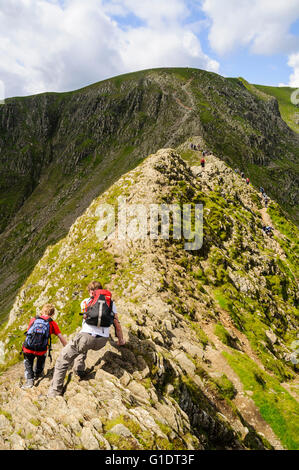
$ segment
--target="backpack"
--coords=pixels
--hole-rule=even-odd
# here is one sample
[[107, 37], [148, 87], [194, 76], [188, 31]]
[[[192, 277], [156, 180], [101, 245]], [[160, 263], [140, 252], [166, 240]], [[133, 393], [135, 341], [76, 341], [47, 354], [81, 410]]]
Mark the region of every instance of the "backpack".
[[47, 319], [47, 320], [40, 317], [36, 316], [35, 320], [26, 333], [26, 338], [23, 346], [27, 349], [34, 351], [46, 351], [48, 346], [49, 340], [50, 338], [50, 347], [51, 345], [50, 326], [51, 318]]
[[87, 324], [99, 327], [110, 327], [114, 320], [114, 314], [112, 310], [113, 302], [111, 298], [111, 292], [107, 290], [103, 289], [98, 289], [95, 293], [90, 302], [88, 303], [85, 314], [86, 316], [85, 320]]

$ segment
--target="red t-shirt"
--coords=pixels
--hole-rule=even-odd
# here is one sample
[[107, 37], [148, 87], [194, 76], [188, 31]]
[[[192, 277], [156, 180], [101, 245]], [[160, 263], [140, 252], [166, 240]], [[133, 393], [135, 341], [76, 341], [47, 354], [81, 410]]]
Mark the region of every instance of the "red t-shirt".
[[[53, 320], [49, 322], [50, 328], [50, 335], [54, 334], [56, 335], [61, 334], [60, 330], [57, 323]], [[48, 350], [42, 351], [33, 351], [28, 349], [23, 346], [23, 352], [36, 355], [44, 355], [47, 351]], [[29, 323], [27, 330], [29, 329], [35, 320], [37, 318], [32, 318]], [[41, 315], [40, 317], [46, 320], [50, 318], [49, 316]]]

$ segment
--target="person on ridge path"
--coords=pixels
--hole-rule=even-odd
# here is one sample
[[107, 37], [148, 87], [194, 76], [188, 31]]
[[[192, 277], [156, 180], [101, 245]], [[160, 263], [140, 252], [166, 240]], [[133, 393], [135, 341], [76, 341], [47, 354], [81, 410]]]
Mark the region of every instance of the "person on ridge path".
[[[57, 323], [52, 318], [55, 312], [55, 307], [51, 304], [45, 304], [42, 308], [41, 315], [30, 319], [26, 334], [26, 338], [22, 346], [22, 351], [24, 356], [25, 384], [21, 387], [24, 389], [33, 387], [35, 379], [42, 377], [44, 369], [48, 349], [50, 354], [49, 341], [51, 341], [51, 335], [56, 334], [64, 347], [68, 343], [61, 333]], [[36, 358], [36, 365], [34, 370], [34, 362]]]
[[96, 281], [92, 281], [87, 288], [90, 297], [81, 301], [81, 309], [83, 313], [83, 318], [82, 329], [66, 347], [61, 352], [56, 362], [52, 382], [48, 392], [48, 397], [55, 397], [63, 394], [63, 386], [66, 373], [69, 367], [73, 365], [75, 373], [79, 378], [83, 378], [86, 374], [85, 369], [85, 360], [89, 350], [97, 351], [103, 348], [106, 344], [110, 335], [110, 325], [114, 325], [116, 335], [118, 339], [118, 346], [123, 346], [125, 343], [120, 323], [118, 319], [116, 307], [111, 298], [111, 292], [103, 289], [101, 284]]

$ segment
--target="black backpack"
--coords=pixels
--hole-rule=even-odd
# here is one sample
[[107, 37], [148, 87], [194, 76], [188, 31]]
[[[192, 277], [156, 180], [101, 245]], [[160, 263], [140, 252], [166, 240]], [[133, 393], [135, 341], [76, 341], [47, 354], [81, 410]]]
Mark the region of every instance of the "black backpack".
[[114, 318], [114, 314], [112, 310], [113, 306], [113, 302], [111, 298], [111, 291], [100, 289], [95, 292], [95, 294], [87, 306], [85, 314], [86, 315], [85, 320], [87, 324], [100, 327], [109, 327], [113, 324]]

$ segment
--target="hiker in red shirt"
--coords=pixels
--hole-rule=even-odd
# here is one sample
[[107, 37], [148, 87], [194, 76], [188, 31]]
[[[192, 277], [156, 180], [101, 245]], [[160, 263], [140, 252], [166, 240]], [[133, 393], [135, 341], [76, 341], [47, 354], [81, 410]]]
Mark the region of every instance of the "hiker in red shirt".
[[206, 167], [205, 166], [205, 160], [206, 159], [202, 158], [200, 163], [201, 163], [202, 168]]
[[[37, 379], [42, 376], [45, 364], [46, 357], [48, 349], [48, 344], [51, 339], [51, 335], [56, 334], [64, 347], [67, 343], [64, 337], [63, 337], [57, 324], [52, 318], [55, 312], [55, 307], [50, 304], [45, 304], [42, 308], [41, 314], [30, 320], [27, 330], [26, 339], [23, 344], [22, 348], [24, 359], [25, 377], [26, 381], [22, 388], [31, 388], [34, 384], [34, 379]], [[35, 358], [36, 360], [36, 365], [35, 369], [33, 368]]]

